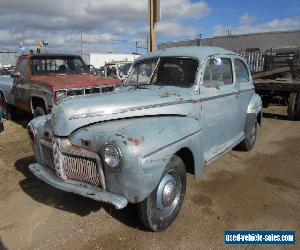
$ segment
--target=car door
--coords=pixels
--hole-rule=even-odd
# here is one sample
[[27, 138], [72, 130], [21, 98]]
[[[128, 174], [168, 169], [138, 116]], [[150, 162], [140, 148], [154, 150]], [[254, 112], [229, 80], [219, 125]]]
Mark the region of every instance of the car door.
[[224, 57], [226, 56], [218, 57], [215, 56], [208, 59], [205, 66], [202, 82], [200, 86], [200, 93], [202, 101], [202, 119], [204, 150], [204, 160], [209, 161], [215, 158], [227, 149], [229, 148], [241, 137], [238, 122], [240, 118], [237, 93], [234, 87], [232, 61], [230, 57]]
[[21, 58], [17, 67], [18, 72], [19, 76], [15, 77], [12, 89], [13, 96], [15, 105], [20, 108], [27, 111], [31, 112], [29, 90], [28, 92], [29, 87], [28, 74], [29, 76], [28, 62], [26, 57], [22, 57], [24, 58]]
[[254, 93], [254, 87], [250, 76], [251, 76], [249, 69], [247, 66], [246, 62], [241, 58], [234, 58], [233, 62], [234, 74], [234, 85], [238, 93], [239, 110], [240, 114], [240, 129], [243, 131], [245, 127], [246, 117], [248, 105], [252, 94]]

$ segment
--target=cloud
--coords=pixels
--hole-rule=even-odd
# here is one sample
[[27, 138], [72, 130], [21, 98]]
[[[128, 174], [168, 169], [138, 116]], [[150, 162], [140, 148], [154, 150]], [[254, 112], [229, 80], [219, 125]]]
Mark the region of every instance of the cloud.
[[245, 14], [241, 16], [240, 20], [241, 24], [250, 24], [254, 23], [257, 17], [249, 14], [250, 13], [245, 13]]
[[[293, 30], [300, 29], [300, 16], [296, 16], [294, 17], [279, 19], [274, 19], [268, 22], [263, 23], [259, 24], [244, 24], [239, 26], [231, 27], [230, 26], [231, 35], [238, 34], [252, 33], [259, 32], [278, 31]], [[213, 28], [213, 32], [215, 36], [227, 35], [228, 31], [228, 27], [221, 25], [215, 25]]]
[[[53, 48], [59, 50], [74, 48], [80, 46], [80, 31], [85, 32], [84, 39], [86, 51], [94, 49], [100, 50], [107, 47], [110, 39], [131, 40], [145, 38], [148, 34], [148, 0], [129, 1], [121, 0], [55, 0], [47, 1], [25, 0], [2, 0], [0, 3], [0, 46], [10, 47], [16, 49], [16, 38], [18, 37], [23, 39], [27, 46], [34, 46], [35, 41], [41, 39], [49, 41], [49, 49]], [[189, 25], [183, 25], [181, 20], [198, 20], [210, 14], [212, 10], [209, 4], [203, 1], [197, 2], [190, 0], [161, 0], [162, 16], [162, 20], [158, 27], [158, 39], [165, 38], [192, 35], [196, 33], [196, 29]], [[115, 43], [110, 42], [112, 49], [115, 47]], [[87, 35], [92, 33], [94, 36]]]

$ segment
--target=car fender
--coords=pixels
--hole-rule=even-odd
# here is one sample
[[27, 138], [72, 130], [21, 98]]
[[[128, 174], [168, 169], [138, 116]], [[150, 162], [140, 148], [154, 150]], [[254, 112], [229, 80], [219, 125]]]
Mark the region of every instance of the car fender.
[[169, 161], [176, 152], [183, 148], [188, 148], [194, 156], [195, 174], [200, 176], [203, 164], [203, 159], [201, 151], [201, 129], [198, 120], [185, 116], [154, 116], [150, 117], [146, 117], [115, 120], [87, 126], [76, 131], [70, 137], [72, 144], [79, 146], [87, 145], [89, 150], [97, 152], [103, 158], [102, 152], [105, 144], [112, 144], [116, 146], [120, 149], [122, 156], [122, 165], [120, 171], [114, 172], [103, 165], [105, 174], [106, 184], [108, 191], [125, 196], [130, 202], [135, 203], [142, 201], [153, 191], [158, 184]]
[[254, 93], [250, 98], [250, 100], [248, 104], [247, 113], [247, 123], [251, 120], [256, 119], [260, 126], [261, 124], [262, 126], [262, 102], [261, 98], [258, 94]]

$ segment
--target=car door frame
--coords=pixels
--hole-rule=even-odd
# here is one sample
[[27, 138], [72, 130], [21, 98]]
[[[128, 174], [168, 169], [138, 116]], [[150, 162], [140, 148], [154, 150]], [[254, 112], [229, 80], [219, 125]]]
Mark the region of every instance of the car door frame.
[[[219, 158], [222, 154], [226, 152], [242, 140], [243, 132], [239, 130], [240, 126], [238, 125], [240, 118], [239, 120], [238, 92], [235, 86], [234, 78], [233, 57], [231, 54], [215, 54], [203, 59], [202, 76], [199, 83], [199, 87], [201, 102], [201, 115], [203, 134], [203, 142], [204, 162], [207, 164]], [[230, 61], [232, 73], [232, 83], [216, 87], [209, 87], [204, 85], [204, 75], [207, 63], [210, 59], [216, 57], [223, 59], [229, 59]], [[218, 126], [222, 123], [225, 127], [221, 130]], [[217, 103], [225, 105], [216, 106]], [[225, 128], [225, 133], [229, 133], [224, 136], [224, 128]], [[226, 101], [230, 101], [227, 104]]]
[[[240, 129], [244, 131], [246, 125], [246, 121], [247, 111], [251, 96], [255, 93], [255, 89], [253, 83], [251, 73], [247, 63], [245, 59], [239, 56], [233, 56], [232, 62], [233, 66], [234, 78], [234, 82], [237, 93], [238, 103], [239, 101], [240, 114], [241, 118]], [[235, 60], [240, 60], [246, 67], [248, 74], [249, 79], [248, 81], [244, 81], [242, 82], [237, 80], [237, 73], [236, 69]]]

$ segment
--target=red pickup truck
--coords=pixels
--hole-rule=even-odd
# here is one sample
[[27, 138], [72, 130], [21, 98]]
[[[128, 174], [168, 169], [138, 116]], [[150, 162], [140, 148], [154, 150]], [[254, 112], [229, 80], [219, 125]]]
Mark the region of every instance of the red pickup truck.
[[0, 77], [0, 101], [5, 104], [4, 113], [6, 116], [13, 115], [15, 107], [31, 113], [36, 117], [51, 112], [53, 105], [57, 104], [66, 97], [72, 97], [82, 95], [95, 94], [113, 91], [116, 87], [121, 85], [123, 81], [105, 78], [93, 75], [89, 70], [88, 66], [84, 62], [81, 57], [76, 55], [62, 54], [30, 54], [26, 55], [21, 55], [18, 59], [15, 70], [9, 79], [6, 75], [6, 79]]

